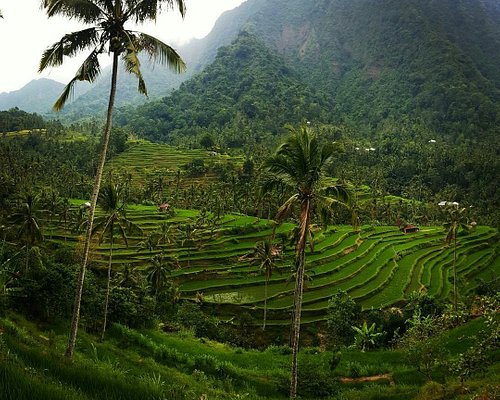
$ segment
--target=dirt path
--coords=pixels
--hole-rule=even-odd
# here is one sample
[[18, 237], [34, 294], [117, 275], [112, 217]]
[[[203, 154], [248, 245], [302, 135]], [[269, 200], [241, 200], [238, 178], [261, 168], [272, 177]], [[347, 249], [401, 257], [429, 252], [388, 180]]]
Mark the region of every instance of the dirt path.
[[340, 381], [344, 383], [350, 383], [369, 382], [373, 382], [381, 380], [385, 380], [389, 382], [390, 386], [395, 384], [394, 378], [393, 380], [392, 374], [378, 374], [380, 375], [369, 376], [356, 378], [344, 377], [340, 378]]

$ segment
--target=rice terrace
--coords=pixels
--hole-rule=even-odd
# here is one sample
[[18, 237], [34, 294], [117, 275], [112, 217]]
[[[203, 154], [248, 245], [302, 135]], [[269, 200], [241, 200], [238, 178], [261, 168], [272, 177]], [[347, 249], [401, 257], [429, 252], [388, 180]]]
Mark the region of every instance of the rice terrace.
[[[500, 9], [497, 0], [331, 0], [325, 1], [281, 0], [3, 0], [0, 5], [0, 35], [5, 56], [0, 65], [0, 167], [0, 400], [492, 400], [500, 398], [500, 51]], [[70, 58], [80, 65], [72, 70]]]

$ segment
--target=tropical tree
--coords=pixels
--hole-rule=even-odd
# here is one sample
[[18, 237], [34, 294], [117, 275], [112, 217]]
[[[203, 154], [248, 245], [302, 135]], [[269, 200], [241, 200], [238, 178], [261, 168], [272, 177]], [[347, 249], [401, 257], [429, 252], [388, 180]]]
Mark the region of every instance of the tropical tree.
[[298, 374], [297, 363], [300, 329], [301, 311], [305, 270], [305, 250], [310, 230], [312, 209], [332, 208], [339, 204], [346, 205], [349, 193], [340, 186], [328, 186], [323, 179], [323, 170], [326, 164], [335, 153], [335, 145], [331, 143], [321, 144], [317, 136], [313, 134], [307, 124], [303, 123], [298, 131], [289, 125], [290, 136], [264, 164], [266, 170], [268, 174], [263, 185], [263, 191], [267, 192], [276, 189], [284, 190], [292, 194], [279, 209], [275, 218], [279, 224], [291, 213], [295, 206], [299, 206], [300, 210], [298, 223], [300, 231], [296, 243], [295, 265], [296, 275], [292, 329], [292, 357], [290, 398], [295, 400], [297, 391], [297, 378]]
[[152, 257], [149, 265], [146, 269], [147, 279], [155, 293], [155, 298], [158, 298], [158, 295], [161, 289], [165, 287], [171, 273], [172, 269], [174, 269], [177, 263], [176, 259], [171, 257], [167, 257], [163, 254], [159, 254]]
[[107, 275], [107, 283], [105, 300], [104, 319], [101, 338], [104, 339], [106, 329], [112, 268], [112, 263], [114, 240], [117, 232], [128, 247], [128, 242], [127, 233], [133, 229], [140, 230], [137, 226], [127, 219], [126, 215], [124, 198], [120, 186], [113, 184], [110, 180], [103, 188], [99, 195], [99, 205], [105, 214], [97, 218], [93, 230], [95, 232], [100, 232], [99, 237], [99, 244], [101, 244], [107, 236], [110, 244], [109, 251], [109, 257]]
[[366, 321], [359, 327], [354, 326], [350, 327], [355, 331], [355, 346], [363, 352], [368, 349], [372, 348], [376, 346], [376, 341], [384, 334], [381, 332], [376, 332], [376, 324], [372, 323], [369, 328]]
[[142, 276], [138, 268], [129, 263], [125, 263], [118, 275], [117, 281], [118, 285], [123, 287], [134, 288], [138, 286], [142, 283]]
[[71, 205], [68, 199], [66, 198], [65, 198], [60, 201], [58, 205], [59, 217], [59, 223], [63, 222], [64, 230], [64, 237], [65, 243], [67, 240], [67, 233], [68, 221], [72, 218], [73, 214], [73, 209], [72, 211]]
[[176, 232], [177, 233], [179, 233], [179, 230], [173, 225], [166, 223], [168, 222], [162, 222], [158, 227], [155, 232], [155, 234], [157, 238], [157, 245], [164, 244], [170, 244], [174, 241]]
[[265, 240], [257, 243], [251, 256], [251, 261], [258, 264], [259, 271], [264, 274], [265, 278], [264, 301], [263, 329], [264, 331], [266, 326], [267, 310], [268, 286], [269, 281], [276, 266], [276, 262], [279, 258], [281, 250], [278, 246], [273, 244], [271, 240]]
[[455, 202], [438, 203], [444, 206], [446, 221], [443, 225], [446, 232], [445, 242], [449, 245], [453, 244], [453, 264], [452, 268], [453, 272], [453, 305], [456, 312], [457, 310], [457, 284], [456, 259], [457, 235], [461, 232], [468, 232], [471, 228], [468, 224], [467, 213], [467, 209], [459, 206], [459, 203]]
[[17, 211], [11, 215], [11, 217], [13, 224], [18, 226], [17, 237], [23, 241], [26, 252], [25, 265], [25, 273], [28, 271], [30, 254], [30, 250], [39, 242], [43, 241], [43, 236], [39, 222], [39, 218], [41, 211], [38, 196], [31, 194], [27, 194], [25, 198], [22, 199]]
[[93, 222], [109, 141], [112, 123], [112, 115], [116, 92], [119, 57], [123, 61], [126, 71], [135, 75], [138, 79], [138, 90], [147, 96], [147, 90], [141, 71], [141, 66], [138, 56], [139, 52], [146, 52], [153, 61], [168, 65], [175, 72], [185, 71], [185, 64], [173, 48], [152, 36], [124, 28], [127, 22], [143, 23], [147, 21], [155, 21], [162, 8], [178, 8], [183, 18], [185, 14], [185, 4], [184, 0], [66, 0], [43, 0], [42, 5], [50, 18], [58, 15], [77, 20], [85, 24], [94, 26], [64, 35], [61, 40], [55, 43], [44, 52], [40, 62], [39, 71], [63, 64], [65, 56], [72, 57], [84, 49], [91, 49], [90, 53], [54, 105], [54, 109], [60, 110], [72, 94], [74, 84], [78, 81], [94, 82], [101, 70], [98, 55], [109, 52], [112, 56], [112, 65], [111, 86], [101, 149], [91, 199], [83, 254], [77, 281], [70, 335], [65, 356], [71, 358], [74, 350], [79, 322], [81, 298], [93, 227]]
[[138, 243], [137, 248], [138, 253], [140, 251], [147, 250], [151, 256], [154, 250], [156, 249], [158, 242], [157, 238], [154, 232], [150, 232], [146, 237], [146, 239]]

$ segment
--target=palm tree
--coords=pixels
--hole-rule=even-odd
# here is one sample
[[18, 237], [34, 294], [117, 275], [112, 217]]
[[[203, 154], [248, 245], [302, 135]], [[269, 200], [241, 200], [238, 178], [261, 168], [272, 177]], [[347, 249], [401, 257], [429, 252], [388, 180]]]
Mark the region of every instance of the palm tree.
[[70, 203], [68, 199], [64, 198], [65, 199], [62, 199], [58, 205], [59, 209], [59, 223], [63, 222], [64, 224], [64, 240], [66, 243], [67, 239], [67, 234], [68, 220], [70, 220], [73, 214], [73, 211]]
[[456, 261], [456, 257], [457, 235], [461, 232], [470, 232], [470, 227], [467, 223], [467, 208], [460, 208], [458, 202], [446, 202], [445, 207], [446, 217], [446, 221], [443, 225], [446, 231], [445, 243], [449, 245], [453, 243], [453, 298], [454, 310], [457, 311], [457, 284]]
[[164, 288], [170, 274], [172, 270], [175, 266], [177, 264], [177, 260], [175, 258], [165, 257], [163, 253], [153, 256], [151, 259], [150, 265], [146, 268], [147, 278], [151, 286], [154, 291], [156, 300], [158, 298], [158, 294], [162, 288]]
[[297, 238], [295, 260], [296, 279], [292, 328], [292, 357], [290, 398], [295, 400], [297, 391], [297, 359], [299, 342], [301, 311], [304, 282], [305, 258], [305, 250], [310, 229], [312, 212], [314, 208], [331, 208], [336, 204], [345, 204], [348, 198], [347, 193], [342, 187], [327, 187], [322, 184], [323, 168], [335, 153], [335, 147], [333, 143], [321, 144], [318, 139], [310, 130], [307, 124], [303, 123], [299, 131], [288, 125], [290, 136], [265, 163], [265, 167], [268, 173], [263, 186], [264, 192], [279, 188], [283, 189], [292, 194], [279, 209], [276, 218], [277, 222], [281, 223], [297, 204], [300, 208], [299, 223], [299, 234]]
[[175, 239], [175, 235], [179, 233], [179, 230], [173, 225], [169, 224], [166, 222], [162, 222], [158, 227], [155, 232], [155, 234], [157, 238], [157, 245], [164, 244], [171, 244]]
[[91, 200], [83, 254], [77, 281], [70, 335], [65, 355], [71, 359], [74, 350], [80, 315], [80, 307], [86, 268], [88, 260], [95, 210], [99, 193], [112, 123], [112, 114], [116, 92], [119, 57], [121, 57], [127, 71], [137, 76], [139, 82], [138, 91], [147, 95], [146, 86], [142, 76], [138, 54], [144, 50], [156, 62], [167, 65], [176, 72], [185, 71], [185, 64], [173, 48], [150, 35], [126, 29], [125, 24], [129, 21], [140, 23], [155, 21], [162, 7], [172, 8], [177, 7], [184, 18], [185, 12], [185, 4], [184, 0], [68, 0], [43, 0], [42, 5], [49, 17], [59, 15], [74, 19], [92, 27], [68, 34], [45, 51], [40, 62], [39, 71], [63, 64], [64, 56], [73, 57], [81, 50], [92, 49], [89, 55], [78, 70], [75, 76], [65, 88], [61, 96], [54, 105], [55, 110], [60, 110], [71, 95], [74, 85], [78, 81], [94, 82], [100, 72], [99, 55], [105, 53], [112, 53], [112, 67], [111, 86], [103, 138]]
[[38, 217], [41, 212], [39, 205], [39, 199], [37, 195], [28, 194], [21, 202], [18, 210], [13, 214], [11, 216], [13, 224], [18, 226], [17, 238], [23, 239], [26, 251], [25, 268], [25, 274], [28, 270], [30, 249], [39, 242], [44, 240], [39, 223]]
[[121, 191], [121, 187], [109, 181], [103, 188], [99, 196], [99, 204], [105, 214], [97, 218], [93, 231], [100, 232], [99, 243], [100, 245], [107, 235], [110, 243], [107, 282], [105, 301], [104, 320], [101, 338], [104, 339], [106, 329], [111, 277], [112, 266], [113, 248], [115, 235], [117, 232], [128, 247], [128, 242], [127, 233], [134, 229], [139, 230], [138, 227], [126, 218], [125, 205]]
[[119, 272], [117, 281], [119, 286], [133, 288], [139, 286], [141, 283], [142, 276], [138, 268], [129, 263], [124, 264], [122, 270]]
[[265, 330], [266, 325], [267, 311], [268, 285], [269, 281], [276, 266], [276, 262], [280, 255], [281, 250], [278, 246], [273, 244], [271, 240], [266, 240], [257, 243], [251, 256], [251, 262], [258, 263], [259, 269], [265, 276], [265, 291], [263, 325], [262, 329]]
[[145, 250], [147, 250], [149, 253], [151, 257], [154, 250], [155, 250], [158, 244], [158, 241], [154, 232], [152, 232], [147, 235], [145, 240], [142, 241], [137, 244], [137, 252]]

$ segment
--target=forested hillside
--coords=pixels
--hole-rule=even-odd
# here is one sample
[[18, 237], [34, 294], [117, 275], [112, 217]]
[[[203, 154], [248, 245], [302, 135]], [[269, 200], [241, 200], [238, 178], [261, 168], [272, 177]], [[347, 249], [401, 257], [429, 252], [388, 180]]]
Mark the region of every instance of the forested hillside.
[[241, 147], [246, 143], [253, 143], [261, 141], [263, 137], [283, 132], [284, 123], [297, 123], [303, 119], [310, 119], [328, 121], [331, 115], [326, 98], [302, 82], [298, 75], [285, 66], [283, 60], [268, 49], [254, 36], [243, 31], [232, 44], [219, 50], [216, 60], [200, 74], [184, 84], [170, 96], [160, 101], [148, 103], [138, 108], [135, 112], [130, 109], [123, 110], [116, 119], [119, 123], [127, 125], [135, 132], [157, 141], [166, 141], [174, 143], [182, 143], [188, 137], [195, 138], [204, 133], [214, 133], [221, 146], [228, 147]]
[[[249, 0], [245, 5], [247, 20], [242, 26], [243, 32], [231, 45], [221, 49], [213, 64], [161, 101], [148, 103], [134, 111], [130, 108], [122, 109], [117, 121], [152, 140], [198, 145], [201, 135], [210, 134], [218, 138], [218, 145], [230, 147], [259, 146], [270, 148], [286, 122], [295, 123], [302, 119], [309, 120], [324, 132], [324, 139], [342, 141], [347, 150], [341, 163], [332, 168], [331, 173], [361, 183], [374, 184], [382, 191], [430, 201], [453, 199], [471, 204], [488, 217], [485, 222], [494, 223], [500, 195], [493, 183], [500, 170], [497, 151], [500, 146], [498, 133], [500, 69], [499, 51], [500, 35], [498, 6], [492, 1], [437, 2], [408, 0], [398, 1], [323, 1], [307, 4], [297, 1], [262, 2]], [[242, 21], [242, 9], [238, 9], [238, 19]]]

